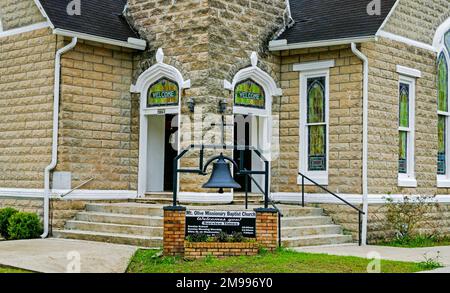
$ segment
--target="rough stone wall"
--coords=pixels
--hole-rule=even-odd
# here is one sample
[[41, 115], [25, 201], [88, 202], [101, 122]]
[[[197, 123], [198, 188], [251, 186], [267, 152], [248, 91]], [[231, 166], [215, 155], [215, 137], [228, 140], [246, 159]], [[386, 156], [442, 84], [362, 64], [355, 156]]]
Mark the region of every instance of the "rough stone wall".
[[25, 188], [43, 188], [43, 179], [44, 169], [49, 163], [51, 159], [51, 146], [53, 101], [54, 61], [56, 46], [56, 37], [47, 29], [42, 29], [0, 39], [0, 187]]
[[[416, 232], [425, 235], [448, 236], [450, 235], [450, 204], [440, 204], [440, 205], [430, 210], [430, 212], [425, 215], [423, 220], [419, 224]], [[369, 207], [368, 230], [368, 241], [371, 245], [381, 241], [386, 241], [395, 237], [395, 232], [386, 220], [386, 206], [382, 204], [371, 204]], [[319, 207], [323, 208], [328, 215], [332, 217], [336, 224], [343, 226], [344, 232], [352, 235], [355, 242], [358, 238], [358, 213], [354, 210], [344, 205], [328, 204], [320, 204]]]
[[300, 73], [293, 70], [293, 65], [299, 63], [334, 59], [336, 67], [330, 69], [329, 132], [330, 143], [329, 148], [329, 186], [332, 191], [343, 193], [361, 194], [362, 152], [362, 63], [352, 52], [348, 46], [341, 46], [337, 47], [330, 47], [294, 50], [283, 52], [281, 72], [281, 84], [283, 91], [280, 108], [280, 158], [272, 171], [272, 192], [300, 192], [302, 187], [297, 184], [297, 175], [299, 168], [299, 140], [301, 135], [299, 125], [300, 99]]
[[[275, 80], [279, 79], [279, 61], [278, 57], [269, 53], [267, 49], [268, 42], [276, 31], [282, 27], [285, 4], [285, 0], [270, 0], [263, 3], [253, 0], [235, 0], [231, 1], [211, 0], [196, 1], [192, 0], [178, 1], [173, 5], [171, 1], [139, 0], [129, 0], [129, 20], [139, 31], [142, 37], [148, 39], [150, 46], [149, 51], [136, 60], [135, 78], [146, 69], [154, 64], [154, 54], [158, 48], [162, 47], [166, 55], [165, 62], [171, 64], [181, 71], [185, 79], [191, 79], [192, 88], [182, 93], [182, 115], [194, 119], [187, 109], [185, 101], [189, 98], [194, 98], [196, 105], [196, 113], [199, 117], [211, 119], [212, 115], [217, 114], [219, 100], [227, 99], [228, 103], [227, 115], [228, 119], [232, 118], [232, 96], [230, 92], [224, 90], [223, 79], [231, 80], [239, 70], [250, 65], [249, 57], [252, 51], [258, 52], [261, 60], [259, 66], [269, 72]], [[185, 141], [183, 145], [193, 143], [207, 143], [211, 145], [211, 141], [205, 141], [204, 135], [210, 138], [212, 133], [216, 133], [215, 137], [219, 138], [220, 127], [203, 126], [201, 135], [193, 131], [192, 141]], [[206, 181], [204, 177], [190, 175], [182, 177], [182, 188], [190, 191], [199, 190], [199, 186]], [[190, 166], [198, 163], [198, 159], [193, 156], [184, 161], [183, 165]], [[212, 120], [216, 123], [220, 123], [220, 116], [216, 115]], [[231, 143], [232, 136], [228, 136], [227, 142]]]
[[[437, 127], [436, 55], [432, 52], [413, 47], [400, 43], [381, 38], [377, 42], [364, 44], [362, 50], [369, 58], [369, 161], [368, 165], [369, 179], [369, 194], [419, 194], [434, 195], [438, 192], [436, 188], [437, 168], [437, 150], [438, 146]], [[397, 64], [422, 71], [422, 77], [416, 80], [415, 135], [415, 169], [418, 188], [398, 188], [398, 153], [399, 137], [398, 132], [399, 106], [398, 89], [399, 75], [396, 71]]]
[[45, 21], [45, 19], [40, 12], [33, 0], [0, 0], [0, 18], [4, 31], [25, 26]]
[[137, 190], [137, 166], [138, 156], [137, 145], [131, 143], [131, 133], [132, 117], [130, 88], [133, 68], [132, 51], [128, 49], [91, 42], [84, 42], [80, 40], [75, 48], [62, 56], [62, 73], [61, 94], [59, 163], [56, 171], [67, 171], [72, 172], [72, 187], [94, 177], [96, 179], [83, 188], [94, 189], [119, 190]]
[[432, 44], [436, 30], [446, 19], [450, 17], [450, 2], [447, 0], [399, 0], [398, 5], [383, 30], [425, 43]]
[[[54, 229], [62, 229], [67, 221], [73, 219], [78, 212], [83, 211], [88, 203], [114, 203], [118, 201], [93, 201], [71, 200], [58, 200], [52, 199], [50, 205], [50, 213], [51, 227]], [[43, 217], [43, 199], [31, 198], [4, 197], [0, 197], [0, 209], [2, 208], [11, 207], [23, 212], [37, 213], [42, 220]]]

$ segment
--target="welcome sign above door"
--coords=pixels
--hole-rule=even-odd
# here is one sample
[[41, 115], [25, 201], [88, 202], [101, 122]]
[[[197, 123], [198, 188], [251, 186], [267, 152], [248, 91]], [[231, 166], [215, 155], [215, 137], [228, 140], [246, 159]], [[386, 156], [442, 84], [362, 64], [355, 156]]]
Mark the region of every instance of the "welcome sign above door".
[[177, 106], [179, 101], [179, 88], [176, 82], [174, 82], [166, 78], [162, 78], [150, 86], [148, 93], [147, 102], [147, 107], [149, 108], [153, 107], [170, 106]]
[[244, 81], [237, 84], [235, 88], [234, 94], [235, 106], [248, 107], [252, 108], [265, 109], [265, 93], [263, 88], [253, 80], [249, 79]]

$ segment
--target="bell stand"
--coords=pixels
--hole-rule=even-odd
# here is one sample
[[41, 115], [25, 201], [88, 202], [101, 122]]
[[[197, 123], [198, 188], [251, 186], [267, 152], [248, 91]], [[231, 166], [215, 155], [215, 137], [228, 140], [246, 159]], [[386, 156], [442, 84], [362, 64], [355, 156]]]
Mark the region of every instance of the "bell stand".
[[[173, 207], [177, 207], [178, 187], [178, 175], [181, 173], [195, 174], [205, 176], [207, 175], [204, 162], [205, 158], [205, 150], [235, 150], [239, 151], [240, 160], [240, 164], [237, 164], [235, 160], [229, 159], [234, 165], [239, 167], [238, 176], [245, 176], [246, 178], [245, 182], [246, 202], [246, 210], [248, 207], [248, 181], [249, 177], [251, 180], [264, 196], [264, 208], [269, 209], [269, 162], [262, 154], [259, 150], [254, 147], [249, 146], [229, 145], [192, 145], [180, 152], [180, 154], [174, 159], [173, 164]], [[265, 169], [262, 171], [247, 170], [244, 166], [244, 151], [250, 151], [255, 153], [264, 163]], [[179, 161], [188, 153], [194, 150], [199, 150], [199, 165], [198, 169], [189, 169], [179, 168]], [[251, 175], [264, 175], [264, 188], [262, 188], [258, 182]]]

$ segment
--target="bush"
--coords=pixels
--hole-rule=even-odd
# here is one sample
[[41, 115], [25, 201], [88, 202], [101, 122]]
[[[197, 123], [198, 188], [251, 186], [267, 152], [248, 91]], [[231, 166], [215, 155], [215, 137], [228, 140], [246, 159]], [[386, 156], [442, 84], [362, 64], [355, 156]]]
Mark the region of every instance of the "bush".
[[194, 234], [187, 237], [186, 239], [187, 241], [196, 243], [199, 242], [208, 242], [209, 236], [205, 234], [197, 233], [199, 234]]
[[215, 237], [216, 241], [216, 242], [225, 243], [230, 242], [230, 237], [227, 233], [223, 232], [221, 232]]
[[426, 222], [426, 214], [430, 212], [433, 208], [438, 206], [435, 200], [429, 197], [421, 196], [412, 198], [411, 196], [404, 196], [403, 201], [399, 202], [395, 202], [392, 198], [387, 198], [387, 209], [386, 218], [391, 228], [395, 231], [397, 240], [410, 239], [417, 235], [417, 229], [420, 223]]
[[0, 235], [6, 239], [8, 238], [8, 225], [10, 217], [17, 213], [18, 213], [18, 211], [12, 208], [3, 208], [5, 209], [0, 209]]
[[237, 232], [233, 232], [232, 236], [231, 237], [231, 241], [235, 243], [240, 243], [245, 242], [245, 238], [243, 234], [244, 233]]
[[42, 226], [39, 218], [36, 214], [32, 213], [25, 213], [19, 212], [10, 217], [8, 225], [8, 238], [6, 238], [10, 240], [29, 239], [38, 238], [42, 232]]

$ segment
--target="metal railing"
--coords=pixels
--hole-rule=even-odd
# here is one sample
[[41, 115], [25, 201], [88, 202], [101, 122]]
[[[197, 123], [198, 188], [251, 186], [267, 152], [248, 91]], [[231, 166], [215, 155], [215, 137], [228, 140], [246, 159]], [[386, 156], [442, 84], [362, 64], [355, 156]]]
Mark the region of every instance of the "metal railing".
[[362, 218], [365, 214], [362, 210], [357, 207], [330, 190], [323, 186], [319, 184], [307, 176], [300, 172], [298, 173], [302, 178], [302, 207], [305, 207], [305, 179], [309, 181], [315, 185], [317, 187], [323, 190], [329, 194], [335, 197], [348, 206], [358, 212], [358, 242], [361, 247], [362, 243]]

